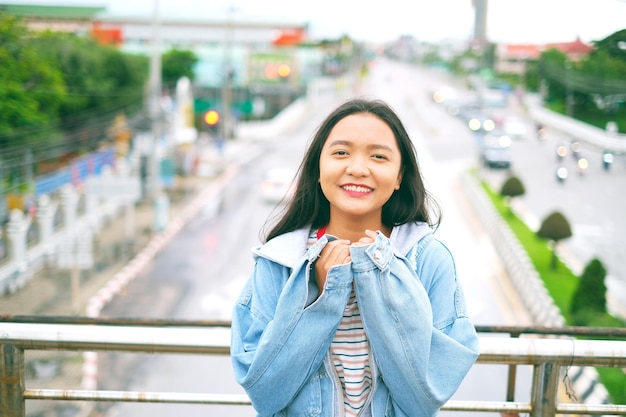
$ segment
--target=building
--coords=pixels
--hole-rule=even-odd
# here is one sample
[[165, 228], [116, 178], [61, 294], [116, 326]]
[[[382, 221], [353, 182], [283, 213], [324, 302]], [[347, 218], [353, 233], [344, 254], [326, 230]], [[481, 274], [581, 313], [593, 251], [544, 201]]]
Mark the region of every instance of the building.
[[[293, 61], [309, 61], [312, 54], [321, 60], [321, 52], [313, 48], [299, 49], [298, 45], [308, 42], [308, 22], [248, 21], [237, 19], [233, 16], [220, 20], [214, 20], [196, 16], [183, 19], [159, 18], [157, 26], [151, 13], [141, 17], [127, 17], [108, 14], [105, 7], [85, 7], [50, 5], [21, 5], [0, 3], [0, 10], [20, 16], [30, 30], [50, 30], [92, 35], [102, 43], [113, 44], [128, 52], [150, 55], [154, 47], [154, 39], [158, 36], [161, 53], [173, 48], [193, 51], [201, 59], [197, 69], [196, 83], [202, 87], [216, 87], [222, 84], [225, 76], [230, 76], [232, 85], [247, 85], [251, 79], [258, 79], [258, 58], [250, 65], [249, 58], [258, 54], [291, 55], [292, 71], [288, 80], [293, 83], [299, 82], [298, 74], [306, 75], [307, 71], [296, 71]], [[280, 65], [284, 62], [272, 62], [267, 65]]]
[[503, 73], [524, 74], [526, 62], [530, 60], [538, 60], [542, 52], [553, 48], [557, 49], [566, 54], [569, 60], [573, 61], [577, 61], [585, 57], [593, 50], [593, 46], [582, 42], [578, 37], [575, 41], [570, 42], [539, 44], [501, 44], [497, 45], [497, 49], [496, 72]]
[[[30, 30], [49, 30], [89, 34], [102, 43], [115, 45], [126, 52], [151, 56], [156, 49], [164, 53], [173, 48], [192, 51], [200, 59], [194, 69], [195, 77], [193, 84], [195, 99], [194, 111], [199, 114], [210, 108], [232, 106], [234, 113], [243, 117], [271, 117], [283, 107], [304, 92], [309, 80], [322, 75], [329, 48], [310, 40], [308, 22], [245, 20], [232, 13], [221, 19], [194, 16], [175, 18], [156, 16], [153, 11], [148, 10], [145, 16], [119, 16], [108, 13], [106, 7], [83, 7], [52, 5], [21, 5], [0, 3], [0, 9], [21, 17]], [[254, 110], [253, 103], [265, 102], [263, 115]]]
[[16, 4], [0, 3], [0, 10], [12, 14], [19, 16], [24, 20], [29, 30], [37, 31], [48, 30], [60, 32], [85, 33], [90, 32], [93, 28], [93, 22], [96, 17], [106, 11], [105, 7], [82, 6], [44, 6], [37, 4], [30, 5], [26, 4]]
[[473, 5], [475, 10], [474, 23], [474, 30], [472, 44], [483, 49], [488, 42], [487, 33], [488, 0], [472, 0]]

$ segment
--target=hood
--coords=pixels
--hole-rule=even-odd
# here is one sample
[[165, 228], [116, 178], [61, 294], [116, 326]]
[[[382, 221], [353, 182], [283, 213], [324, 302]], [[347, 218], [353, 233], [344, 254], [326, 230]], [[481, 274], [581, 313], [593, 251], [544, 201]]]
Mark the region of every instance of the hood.
[[390, 239], [395, 248], [404, 256], [424, 237], [432, 233], [431, 227], [426, 222], [419, 222], [417, 223], [409, 223], [394, 227], [391, 234]]
[[[263, 257], [270, 260], [290, 268], [294, 268], [300, 265], [306, 253], [310, 227], [307, 227], [275, 237], [261, 246], [253, 248], [253, 258]], [[428, 224], [423, 222], [411, 223], [395, 226], [390, 237], [391, 242], [400, 254], [405, 255], [425, 236], [432, 233], [432, 230]]]

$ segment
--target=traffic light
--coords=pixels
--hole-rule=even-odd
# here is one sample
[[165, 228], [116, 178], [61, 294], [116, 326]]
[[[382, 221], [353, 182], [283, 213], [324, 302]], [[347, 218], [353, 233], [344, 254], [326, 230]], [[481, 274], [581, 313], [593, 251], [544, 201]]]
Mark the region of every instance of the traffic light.
[[270, 63], [265, 66], [264, 70], [264, 74], [265, 78], [270, 80], [281, 79], [283, 80], [288, 79], [291, 74], [292, 70], [290, 65], [285, 63], [278, 64]]
[[220, 119], [220, 113], [215, 110], [208, 110], [208, 111], [204, 113], [203, 119], [205, 123], [209, 126], [216, 126], [218, 123]]
[[277, 71], [280, 78], [288, 78], [291, 73], [291, 67], [287, 64], [280, 64], [278, 67]]

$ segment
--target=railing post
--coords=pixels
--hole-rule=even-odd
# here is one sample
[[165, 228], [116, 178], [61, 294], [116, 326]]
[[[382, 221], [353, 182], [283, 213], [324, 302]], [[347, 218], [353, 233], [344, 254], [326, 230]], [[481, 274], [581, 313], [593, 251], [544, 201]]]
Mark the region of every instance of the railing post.
[[517, 369], [517, 365], [513, 364], [514, 365], [509, 365], [508, 374], [507, 387], [507, 391], [506, 400], [510, 402], [515, 401], [515, 394]]
[[7, 233], [10, 244], [10, 250], [9, 252], [11, 259], [16, 265], [20, 273], [27, 269], [27, 245], [26, 241], [27, 237], [27, 232], [30, 225], [30, 219], [24, 216], [24, 213], [18, 209], [13, 209], [10, 215], [10, 219], [7, 225]]
[[0, 344], [0, 415], [4, 417], [25, 417], [25, 401], [23, 397], [23, 393], [25, 388], [24, 351], [8, 344]]
[[556, 408], [559, 366], [553, 363], [545, 363], [534, 366], [533, 381], [531, 396], [532, 410], [530, 417], [554, 417], [556, 414]]
[[[39, 196], [36, 218], [39, 225], [40, 233], [40, 241], [46, 248], [45, 253], [47, 257], [54, 252], [54, 246], [53, 248], [52, 238], [54, 230], [54, 215], [57, 209], [57, 204], [53, 202], [47, 194]], [[50, 259], [46, 259], [47, 262]]]

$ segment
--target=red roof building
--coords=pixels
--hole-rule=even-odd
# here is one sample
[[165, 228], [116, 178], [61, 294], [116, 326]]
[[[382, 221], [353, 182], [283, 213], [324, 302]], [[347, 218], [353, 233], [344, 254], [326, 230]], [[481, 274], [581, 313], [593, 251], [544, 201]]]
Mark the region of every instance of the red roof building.
[[496, 71], [498, 72], [522, 74], [524, 70], [526, 61], [539, 58], [542, 52], [554, 48], [559, 50], [566, 54], [570, 60], [577, 61], [585, 57], [594, 49], [592, 45], [586, 44], [578, 38], [572, 42], [537, 44], [499, 44], [497, 47], [497, 54]]
[[567, 55], [570, 60], [576, 61], [587, 56], [594, 48], [592, 46], [581, 41], [578, 37], [574, 42], [558, 43], [547, 44], [545, 49], [555, 48], [563, 52]]
[[284, 30], [280, 32], [278, 36], [274, 39], [273, 44], [275, 46], [296, 46], [300, 44], [304, 41], [305, 35], [305, 31], [301, 29], [293, 29], [291, 30]]

